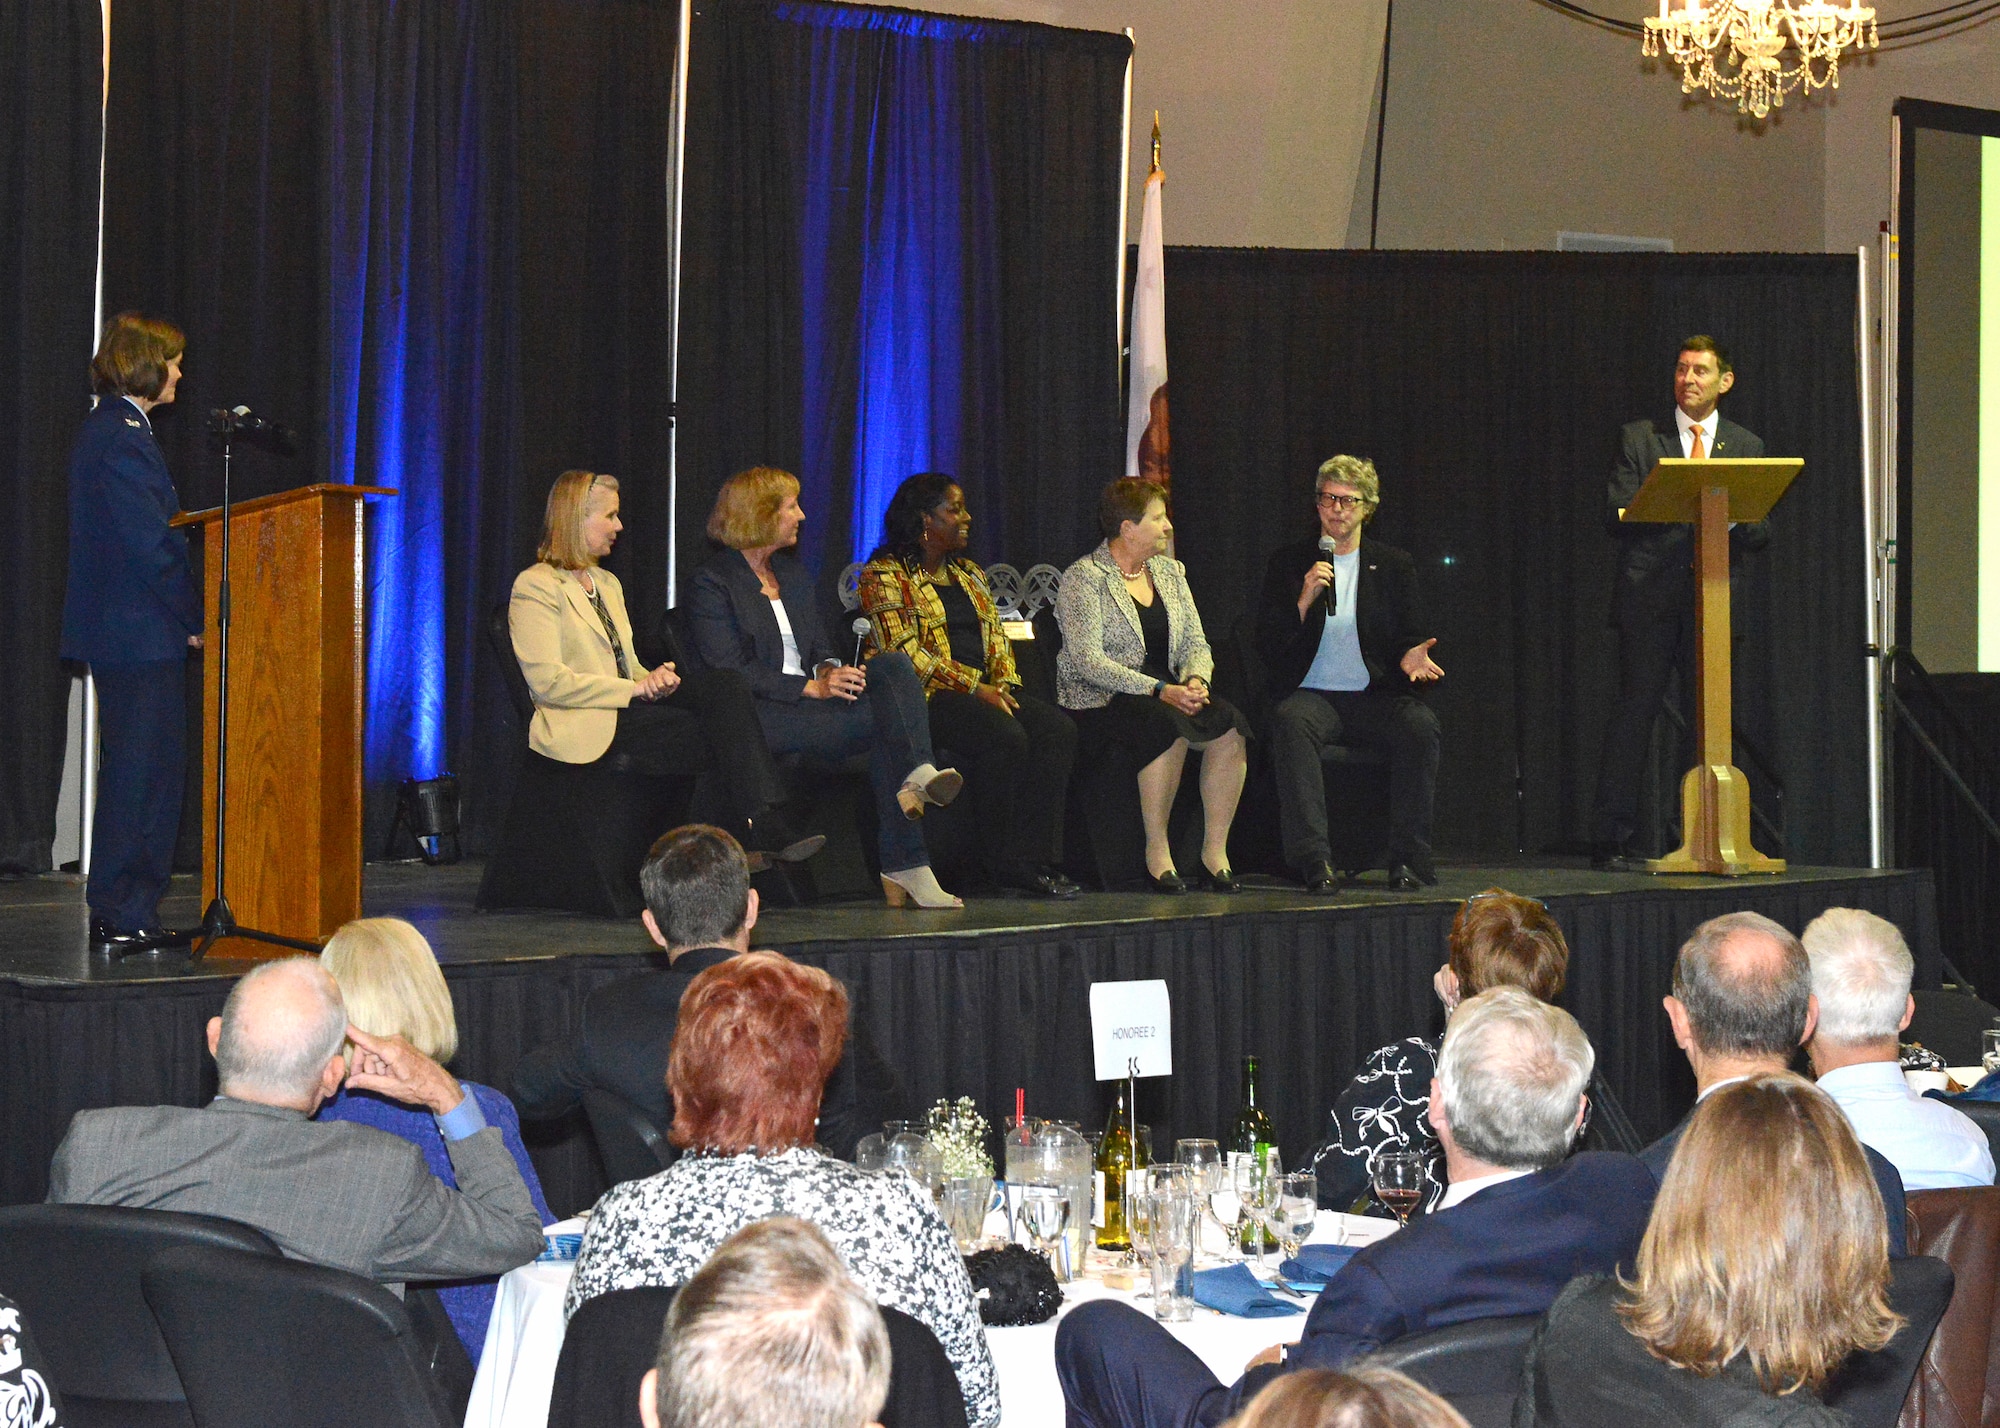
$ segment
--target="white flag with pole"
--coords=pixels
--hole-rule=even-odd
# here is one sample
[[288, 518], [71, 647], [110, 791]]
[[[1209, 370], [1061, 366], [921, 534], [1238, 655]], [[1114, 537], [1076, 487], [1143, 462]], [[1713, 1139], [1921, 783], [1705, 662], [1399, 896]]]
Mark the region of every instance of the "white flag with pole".
[[1164, 327], [1164, 285], [1162, 215], [1163, 170], [1160, 165], [1160, 126], [1156, 111], [1152, 137], [1152, 160], [1144, 192], [1130, 324], [1126, 476], [1139, 476], [1170, 488], [1166, 343]]

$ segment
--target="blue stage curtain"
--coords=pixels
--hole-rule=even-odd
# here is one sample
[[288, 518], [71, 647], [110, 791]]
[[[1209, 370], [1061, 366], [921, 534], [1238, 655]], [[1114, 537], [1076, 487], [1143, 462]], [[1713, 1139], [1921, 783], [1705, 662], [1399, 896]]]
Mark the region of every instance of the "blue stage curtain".
[[718, 484], [737, 468], [764, 461], [797, 471], [808, 516], [801, 554], [828, 577], [876, 545], [889, 495], [913, 471], [944, 470], [959, 476], [975, 515], [973, 547], [984, 560], [1069, 560], [1088, 542], [1096, 490], [1119, 460], [1116, 295], [1122, 84], [1130, 44], [1123, 35], [933, 16], [861, 6], [720, 0], [697, 8], [690, 46], [681, 410], [682, 560], [702, 558], [701, 524]]
[[[121, 0], [115, 21], [107, 155], [106, 266], [110, 309], [139, 305], [176, 318], [190, 334], [186, 379], [158, 426], [187, 507], [219, 499], [219, 465], [200, 434], [208, 408], [241, 403], [302, 429], [303, 452], [291, 462], [240, 451], [234, 493], [240, 498], [323, 480], [395, 487], [401, 495], [369, 508], [367, 734], [370, 852], [377, 847], [398, 779], [460, 772], [467, 846], [477, 852], [504, 809], [521, 741], [483, 626], [533, 552], [548, 484], [563, 468], [582, 465], [664, 483], [665, 353], [664, 297], [666, 112], [679, 10], [674, 0], [208, 0]], [[636, 581], [658, 601], [664, 580]]]

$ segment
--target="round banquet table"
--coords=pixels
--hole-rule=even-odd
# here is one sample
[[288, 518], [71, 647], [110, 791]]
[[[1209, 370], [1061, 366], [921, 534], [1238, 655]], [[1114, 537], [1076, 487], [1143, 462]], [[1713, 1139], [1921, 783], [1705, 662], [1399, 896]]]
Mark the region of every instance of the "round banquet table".
[[[537, 1261], [501, 1276], [464, 1428], [545, 1428], [565, 1327], [562, 1304], [575, 1264]], [[1096, 1298], [1115, 1298], [1150, 1314], [1151, 1298], [1106, 1285], [1095, 1257], [1085, 1275], [1064, 1286], [1064, 1306], [1056, 1318], [1037, 1325], [986, 1329], [1000, 1389], [1003, 1428], [1043, 1428], [1064, 1418], [1063, 1401], [1054, 1366], [1054, 1342], [1059, 1318], [1076, 1305]], [[1237, 1318], [1197, 1306], [1190, 1321], [1165, 1325], [1227, 1385], [1240, 1376], [1248, 1359], [1271, 1345], [1298, 1339], [1305, 1314], [1263, 1319]], [[1365, 1243], [1394, 1230], [1394, 1223], [1323, 1212], [1315, 1225], [1310, 1243]], [[548, 1234], [580, 1233], [584, 1223], [580, 1218], [548, 1227]]]

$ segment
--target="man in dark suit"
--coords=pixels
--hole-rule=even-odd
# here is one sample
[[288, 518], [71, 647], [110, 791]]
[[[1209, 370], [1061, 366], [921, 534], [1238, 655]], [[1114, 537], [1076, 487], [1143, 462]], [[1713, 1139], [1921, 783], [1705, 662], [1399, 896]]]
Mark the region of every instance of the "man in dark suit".
[[[1715, 917], [1698, 926], [1681, 948], [1675, 964], [1672, 994], [1662, 1000], [1676, 1039], [1695, 1073], [1699, 1100], [1716, 1089], [1758, 1073], [1787, 1071], [1796, 1051], [1812, 1037], [1819, 1019], [1809, 957], [1801, 941], [1777, 922], [1754, 912], [1742, 912]], [[1904, 1185], [1896, 1166], [1866, 1144], [1862, 1147], [1883, 1199], [1891, 1257], [1907, 1253]], [[1660, 1181], [1688, 1124], [1687, 1117], [1642, 1153], [1640, 1159]]]
[[1236, 1385], [1224, 1387], [1195, 1355], [1150, 1318], [1114, 1301], [1091, 1301], [1071, 1311], [1058, 1328], [1056, 1359], [1072, 1428], [1212, 1428], [1238, 1412], [1271, 1379], [1294, 1368], [1338, 1368], [1403, 1337], [1475, 1320], [1544, 1312], [1571, 1278], [1631, 1264], [1643, 1235], [1655, 1188], [1651, 1175], [1634, 1157], [1613, 1153], [1567, 1154], [1581, 1127], [1593, 1049], [1572, 1017], [1516, 988], [1496, 988], [1462, 1003], [1447, 1027], [1428, 1112], [1444, 1150], [1450, 1189], [1438, 1209], [1359, 1252], [1327, 1283], [1308, 1315], [1301, 1340], [1257, 1355]]
[[[587, 996], [576, 1035], [532, 1050], [515, 1068], [512, 1098], [524, 1119], [548, 1119], [569, 1112], [593, 1087], [617, 1093], [667, 1130], [675, 1114], [664, 1080], [683, 993], [698, 974], [749, 949], [759, 905], [742, 848], [725, 831], [703, 825], [691, 825], [668, 832], [655, 843], [639, 876], [647, 907], [641, 918], [651, 939], [666, 952], [668, 966], [606, 984]], [[906, 1112], [902, 1087], [855, 1010], [850, 988], [850, 1029], [843, 1056], [828, 1079], [820, 1109], [818, 1143], [851, 1160], [858, 1140]]]
[[[455, 1279], [497, 1275], [532, 1260], [545, 1248], [541, 1222], [514, 1158], [462, 1084], [400, 1037], [375, 1037], [349, 1026], [338, 986], [313, 958], [291, 958], [261, 966], [240, 980], [207, 1031], [221, 1092], [207, 1107], [123, 1107], [78, 1112], [52, 1161], [49, 1201], [181, 1211], [231, 1218], [264, 1230], [287, 1256], [339, 1268], [394, 1286], [413, 1279]], [[311, 1115], [342, 1083], [431, 1111], [444, 1139], [458, 1187], [448, 1187], [430, 1172], [417, 1145], [385, 1131], [345, 1121], [316, 1122]], [[350, 1039], [356, 1048], [351, 1070], [341, 1048]]]
[[1318, 538], [1283, 547], [1269, 559], [1258, 611], [1257, 643], [1268, 669], [1272, 743], [1285, 856], [1312, 893], [1334, 889], [1321, 754], [1336, 743], [1379, 748], [1390, 760], [1389, 884], [1405, 890], [1436, 883], [1430, 842], [1440, 741], [1439, 721], [1417, 696], [1417, 688], [1443, 676], [1428, 654], [1435, 642], [1423, 614], [1412, 559], [1399, 549], [1363, 538], [1363, 528], [1379, 506], [1379, 479], [1371, 461], [1338, 455], [1320, 466], [1315, 485]]
[[[1619, 518], [1657, 462], [1664, 458], [1757, 458], [1765, 453], [1761, 438], [1721, 416], [1716, 404], [1733, 386], [1735, 372], [1727, 354], [1710, 336], [1696, 335], [1682, 342], [1674, 375], [1675, 411], [1663, 421], [1643, 420], [1625, 424], [1606, 492], [1606, 529], [1621, 543], [1609, 621], [1619, 632], [1619, 691], [1605, 734], [1593, 812], [1592, 865], [1606, 870], [1644, 870], [1644, 861], [1633, 856], [1639, 782], [1672, 669], [1682, 669], [1684, 697], [1691, 700], [1694, 629], [1693, 530], [1688, 524], [1624, 523]], [[1767, 546], [1768, 526], [1761, 521], [1731, 528], [1731, 557]]]
[[185, 536], [168, 522], [181, 509], [167, 466], [152, 433], [151, 411], [174, 400], [185, 343], [178, 327], [128, 311], [110, 320], [91, 370], [98, 402], [77, 436], [70, 463], [68, 571], [60, 655], [90, 666], [99, 708], [99, 765], [87, 898], [92, 949], [123, 955], [187, 942], [187, 935], [160, 928], [157, 909], [171, 878], [185, 775], [185, 666], [190, 648], [202, 644], [203, 610], [191, 571]]

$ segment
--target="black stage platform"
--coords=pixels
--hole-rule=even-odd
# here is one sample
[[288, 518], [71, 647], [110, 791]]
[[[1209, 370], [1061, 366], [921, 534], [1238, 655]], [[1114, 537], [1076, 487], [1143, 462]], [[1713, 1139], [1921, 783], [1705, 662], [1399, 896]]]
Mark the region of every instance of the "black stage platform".
[[[1331, 900], [1258, 879], [1240, 896], [1093, 894], [1067, 904], [977, 898], [962, 912], [924, 913], [853, 902], [768, 912], [754, 938], [841, 976], [911, 1093], [913, 1113], [939, 1096], [971, 1094], [996, 1123], [1025, 1085], [1031, 1113], [1098, 1122], [1105, 1111], [1091, 1072], [1087, 990], [1092, 981], [1165, 977], [1173, 992], [1175, 1075], [1142, 1085], [1140, 1110], [1161, 1146], [1182, 1135], [1222, 1135], [1237, 1105], [1239, 1056], [1263, 1056], [1265, 1097], [1286, 1152], [1296, 1160], [1318, 1140], [1331, 1099], [1369, 1048], [1440, 1025], [1431, 982], [1458, 899], [1493, 884], [1546, 901], [1573, 947], [1566, 1004], [1592, 1036], [1609, 1081], [1645, 1139], [1671, 1126], [1692, 1099], [1692, 1081], [1660, 1009], [1677, 945], [1697, 922], [1727, 910], [1758, 909], [1796, 930], [1829, 905], [1867, 907], [1902, 926], [1918, 961], [1918, 986], [1936, 986], [1942, 966], [1930, 872], [1797, 868], [1782, 876], [1733, 880], [1598, 874], [1581, 867], [1448, 866], [1437, 889], [1398, 895], [1367, 879]], [[112, 1104], [199, 1103], [214, 1091], [201, 1031], [247, 964], [217, 960], [190, 967], [185, 956], [109, 963], [86, 953], [80, 883], [56, 875], [0, 885], [0, 1204], [41, 1198], [50, 1154], [75, 1110]], [[409, 916], [432, 939], [453, 989], [460, 1025], [459, 1075], [505, 1088], [523, 1051], [566, 1032], [584, 993], [643, 967], [650, 947], [640, 927], [563, 914], [474, 913], [477, 863], [447, 868], [371, 864], [364, 897], [369, 914]], [[551, 1206], [564, 1213], [591, 1201], [603, 1184], [580, 1120], [530, 1130]], [[191, 880], [180, 880], [163, 913], [170, 924], [191, 925], [200, 915]]]

